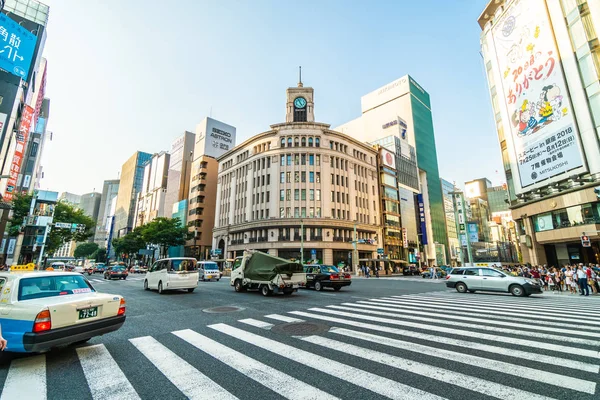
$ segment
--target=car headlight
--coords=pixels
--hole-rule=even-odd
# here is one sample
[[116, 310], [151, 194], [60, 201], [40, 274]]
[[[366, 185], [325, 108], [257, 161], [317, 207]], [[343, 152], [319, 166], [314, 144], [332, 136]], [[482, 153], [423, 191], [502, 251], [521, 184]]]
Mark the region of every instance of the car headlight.
[[529, 279], [525, 279], [525, 283], [527, 283], [533, 285], [537, 285], [538, 283], [534, 281]]

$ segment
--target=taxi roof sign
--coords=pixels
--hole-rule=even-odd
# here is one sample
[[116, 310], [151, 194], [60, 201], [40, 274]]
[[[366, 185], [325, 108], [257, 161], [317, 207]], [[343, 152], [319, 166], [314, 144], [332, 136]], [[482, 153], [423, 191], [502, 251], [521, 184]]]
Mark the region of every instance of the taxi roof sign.
[[34, 263], [28, 263], [30, 264], [22, 265], [14, 265], [10, 267], [10, 271], [13, 272], [19, 272], [30, 271], [34, 271], [36, 266]]

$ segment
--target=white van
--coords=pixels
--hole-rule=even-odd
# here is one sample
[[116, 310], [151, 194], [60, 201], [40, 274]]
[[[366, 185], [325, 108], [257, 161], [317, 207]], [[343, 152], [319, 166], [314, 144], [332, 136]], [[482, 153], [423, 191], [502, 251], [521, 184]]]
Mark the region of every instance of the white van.
[[199, 279], [203, 281], [207, 280], [216, 279], [217, 282], [220, 278], [220, 272], [217, 263], [212, 261], [201, 261], [197, 263], [199, 275]]
[[167, 290], [175, 290], [184, 289], [191, 293], [198, 286], [199, 274], [197, 269], [196, 260], [193, 258], [167, 258], [156, 261], [149, 269], [144, 280], [144, 290], [155, 289], [161, 294]]

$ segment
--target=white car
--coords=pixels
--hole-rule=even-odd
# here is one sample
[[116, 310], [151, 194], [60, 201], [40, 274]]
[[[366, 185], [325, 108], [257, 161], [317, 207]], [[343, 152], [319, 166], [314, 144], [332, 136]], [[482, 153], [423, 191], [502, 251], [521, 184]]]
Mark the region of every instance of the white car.
[[197, 263], [199, 276], [199, 279], [203, 281], [207, 280], [211, 280], [214, 278], [217, 282], [221, 278], [221, 274], [218, 267], [217, 263], [212, 261], [201, 261]]
[[152, 289], [157, 290], [159, 294], [163, 294], [166, 290], [178, 290], [183, 289], [189, 292], [193, 292], [198, 285], [199, 276], [196, 259], [192, 258], [167, 258], [156, 261], [150, 268], [146, 274], [144, 281], [144, 289], [148, 290]]
[[0, 323], [3, 337], [8, 341], [7, 350], [15, 352], [42, 352], [60, 345], [85, 342], [93, 337], [117, 330], [122, 326], [125, 320], [125, 299], [121, 296], [102, 293], [98, 293], [84, 276], [78, 273], [60, 272], [30, 272], [16, 273], [0, 272]]
[[84, 272], [85, 274], [85, 268], [81, 266], [77, 266], [74, 268], [74, 272], [83, 274]]

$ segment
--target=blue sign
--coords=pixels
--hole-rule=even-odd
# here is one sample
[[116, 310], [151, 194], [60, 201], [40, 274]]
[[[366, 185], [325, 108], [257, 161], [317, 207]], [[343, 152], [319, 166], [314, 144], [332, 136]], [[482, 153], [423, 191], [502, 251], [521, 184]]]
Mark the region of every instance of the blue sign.
[[218, 248], [214, 249], [213, 250], [213, 254], [216, 255], [221, 255], [222, 253], [222, 249]]
[[421, 233], [422, 235], [421, 240], [421, 244], [426, 245], [428, 244], [426, 228], [425, 210], [424, 205], [423, 198], [422, 194], [417, 194], [417, 200], [419, 209], [420, 225]]
[[377, 251], [378, 254], [384, 254], [384, 249], [382, 248], [378, 248]]
[[317, 253], [316, 249], [311, 249], [311, 255], [316, 255]]
[[0, 13], [0, 67], [12, 74], [18, 76], [23, 79], [27, 79], [35, 49], [37, 37], [5, 14]]

